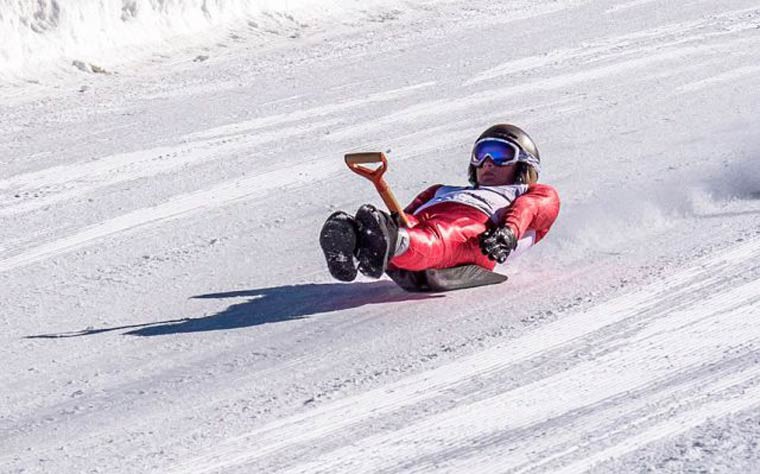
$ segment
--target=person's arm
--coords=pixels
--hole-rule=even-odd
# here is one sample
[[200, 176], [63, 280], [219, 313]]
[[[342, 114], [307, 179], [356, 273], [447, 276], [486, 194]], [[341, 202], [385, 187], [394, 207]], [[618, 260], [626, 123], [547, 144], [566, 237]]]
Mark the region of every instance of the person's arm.
[[502, 220], [502, 224], [508, 226], [518, 240], [530, 229], [536, 232], [536, 242], [540, 241], [547, 233], [558, 216], [560, 205], [559, 197], [556, 190], [551, 186], [544, 184], [532, 184], [526, 193], [518, 197], [504, 214]]
[[436, 192], [442, 185], [441, 184], [437, 184], [428, 188], [419, 194], [403, 211], [407, 214], [413, 214], [415, 211], [434, 197]]

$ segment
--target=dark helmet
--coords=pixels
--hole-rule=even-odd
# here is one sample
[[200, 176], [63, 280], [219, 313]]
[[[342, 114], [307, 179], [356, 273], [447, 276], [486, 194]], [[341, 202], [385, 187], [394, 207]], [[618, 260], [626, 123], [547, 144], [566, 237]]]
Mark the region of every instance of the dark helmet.
[[[518, 146], [521, 150], [535, 158], [536, 165], [540, 165], [540, 156], [539, 151], [535, 143], [525, 131], [515, 125], [509, 124], [496, 124], [485, 130], [477, 139], [476, 143], [485, 138], [497, 138], [509, 141]], [[537, 182], [540, 170], [538, 166], [523, 161], [519, 163], [518, 176], [517, 180], [518, 184], [531, 184]], [[469, 181], [473, 186], [477, 185], [476, 172], [475, 166], [470, 163], [468, 173], [469, 177]]]

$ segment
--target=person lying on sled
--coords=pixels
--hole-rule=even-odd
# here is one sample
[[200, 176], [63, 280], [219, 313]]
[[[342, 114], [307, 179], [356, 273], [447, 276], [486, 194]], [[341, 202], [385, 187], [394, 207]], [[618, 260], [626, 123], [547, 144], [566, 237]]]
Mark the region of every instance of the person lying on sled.
[[320, 241], [331, 276], [342, 281], [354, 281], [358, 270], [367, 277], [380, 278], [386, 270], [402, 270], [415, 271], [446, 268], [474, 264], [491, 271], [498, 264], [504, 263], [510, 255], [520, 253], [539, 241], [547, 234], [558, 215], [560, 204], [556, 190], [549, 185], [537, 183], [540, 171], [540, 156], [536, 145], [526, 132], [512, 124], [498, 124], [487, 129], [477, 138], [472, 151], [469, 168], [470, 186], [435, 185], [422, 192], [405, 209], [411, 224], [409, 228], [401, 228], [391, 215], [368, 204], [361, 206], [355, 217], [341, 211], [333, 213], [322, 226]]

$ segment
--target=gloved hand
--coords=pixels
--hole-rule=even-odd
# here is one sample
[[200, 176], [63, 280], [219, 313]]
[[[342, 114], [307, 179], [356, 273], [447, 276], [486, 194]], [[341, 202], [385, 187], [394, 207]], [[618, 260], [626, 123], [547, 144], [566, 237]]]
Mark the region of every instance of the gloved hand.
[[507, 258], [517, 245], [517, 241], [516, 237], [509, 227], [505, 226], [496, 226], [488, 229], [479, 236], [479, 240], [481, 252], [488, 257], [489, 260], [495, 261], [500, 264], [505, 262]]

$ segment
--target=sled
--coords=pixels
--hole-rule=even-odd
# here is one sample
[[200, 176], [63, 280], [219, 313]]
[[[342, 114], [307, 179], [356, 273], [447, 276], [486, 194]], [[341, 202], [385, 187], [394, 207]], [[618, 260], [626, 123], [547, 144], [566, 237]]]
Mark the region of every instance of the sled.
[[[422, 271], [412, 271], [396, 269], [390, 269], [385, 272], [396, 284], [406, 291], [415, 292], [441, 292], [502, 283], [509, 278], [505, 275], [493, 272], [476, 265], [463, 265], [457, 267], [442, 269], [430, 269]], [[383, 176], [388, 167], [387, 157], [381, 152], [364, 152], [345, 154], [345, 162], [351, 170], [372, 182], [389, 210], [398, 215], [400, 224], [405, 227], [412, 227], [403, 209], [393, 194]], [[370, 168], [374, 164], [377, 168]]]
[[387, 270], [386, 274], [399, 286], [403, 289], [410, 292], [442, 292], [503, 283], [509, 278], [505, 275], [493, 272], [476, 265], [464, 265], [445, 269], [432, 269], [421, 271], [393, 270]]

